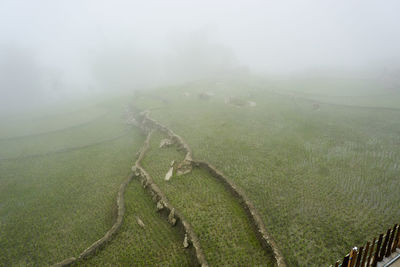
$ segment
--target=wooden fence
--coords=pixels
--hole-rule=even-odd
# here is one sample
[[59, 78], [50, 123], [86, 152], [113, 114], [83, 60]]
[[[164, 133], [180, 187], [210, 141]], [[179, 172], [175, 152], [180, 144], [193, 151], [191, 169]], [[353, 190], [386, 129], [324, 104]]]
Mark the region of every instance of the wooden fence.
[[374, 238], [372, 242], [367, 242], [365, 245], [358, 248], [353, 248], [343, 259], [342, 263], [339, 261], [336, 262], [335, 267], [376, 267], [378, 263], [384, 259], [384, 257], [388, 257], [395, 252], [397, 248], [400, 248], [400, 225], [395, 224], [393, 228], [387, 230], [386, 234], [380, 234], [378, 238]]

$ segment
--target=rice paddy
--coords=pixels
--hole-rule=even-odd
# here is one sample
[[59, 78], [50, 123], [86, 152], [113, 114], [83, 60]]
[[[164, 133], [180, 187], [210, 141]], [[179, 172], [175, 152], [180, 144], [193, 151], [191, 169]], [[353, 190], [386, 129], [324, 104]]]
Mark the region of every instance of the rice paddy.
[[[148, 192], [145, 191], [137, 178], [129, 184], [125, 195], [126, 213], [123, 225], [116, 236], [107, 246], [92, 257], [84, 261], [78, 262], [75, 266], [193, 266], [193, 260], [183, 245], [182, 235], [163, 218], [157, 211], [156, 206]], [[139, 225], [138, 219], [143, 222], [144, 226]]]
[[[168, 90], [168, 94], [163, 94], [163, 89], [156, 92], [170, 104], [150, 102], [144, 96], [136, 101], [142, 109], [150, 109], [152, 116], [175, 131], [191, 145], [195, 158], [208, 161], [226, 174], [248, 195], [262, 215], [266, 226], [282, 250], [288, 266], [315, 266], [328, 265], [340, 258], [352, 247], [360, 244], [397, 223], [400, 219], [398, 205], [400, 198], [399, 192], [400, 132], [399, 112], [395, 110], [382, 110], [354, 107], [347, 107], [320, 103], [317, 109], [306, 99], [274, 93], [270, 84], [235, 82], [232, 86], [229, 81], [224, 83], [194, 83]], [[253, 107], [224, 104], [224, 98], [230, 93], [236, 97], [257, 102], [257, 106]], [[215, 95], [208, 100], [199, 99], [197, 95], [204, 91], [211, 91]]]
[[[52, 133], [27, 137], [23, 137], [25, 144], [32, 144], [32, 146], [18, 144], [14, 147], [10, 145], [5, 150], [2, 142], [1, 151], [7, 158], [7, 153], [14, 158], [0, 161], [0, 266], [38, 266], [51, 265], [67, 257], [76, 256], [105, 233], [113, 223], [116, 194], [121, 183], [128, 175], [136, 154], [145, 139], [138, 129], [127, 129], [125, 135], [101, 142], [95, 142], [100, 140], [115, 137], [115, 133], [125, 128], [124, 123], [120, 118], [120, 113], [114, 112], [119, 115], [97, 124], [96, 129], [87, 129], [94, 125], [81, 126]], [[60, 147], [73, 148], [78, 145], [84, 147], [55, 153]], [[23, 156], [45, 152], [47, 153], [29, 157]], [[103, 132], [103, 137], [96, 136], [95, 132]], [[47, 127], [42, 131], [50, 131]], [[22, 150], [27, 152], [14, 153]], [[14, 157], [19, 154], [23, 157]], [[115, 129], [109, 131], [108, 127]]]
[[158, 132], [153, 134], [150, 144], [150, 148], [143, 161], [143, 166], [150, 174], [170, 201], [187, 219], [192, 225], [199, 238], [207, 260], [211, 266], [239, 266], [243, 265], [258, 266], [273, 266], [274, 261], [271, 253], [267, 253], [261, 246], [254, 233], [244, 211], [238, 202], [228, 190], [205, 170], [194, 168], [192, 172], [181, 176], [175, 176], [166, 182], [164, 178], [173, 160], [178, 163], [183, 160], [184, 155], [176, 150], [177, 147], [159, 148], [160, 141], [166, 137]]
[[[390, 101], [375, 91], [373, 83], [365, 92], [358, 88], [351, 97], [332, 96], [329, 88], [317, 94], [308, 84], [269, 82], [256, 79], [245, 81], [237, 79], [220, 82], [206, 81], [135, 94], [131, 99], [138, 108], [150, 110], [150, 115], [184, 138], [192, 149], [194, 158], [207, 161], [227, 175], [249, 198], [261, 215], [267, 230], [278, 244], [288, 266], [326, 266], [341, 258], [350, 248], [361, 244], [400, 221], [398, 204], [400, 200], [400, 124], [395, 92]], [[119, 187], [129, 174], [146, 136], [138, 129], [125, 123], [123, 113], [127, 99], [120, 99], [69, 112], [54, 112], [53, 116], [43, 117], [33, 115], [13, 121], [1, 120], [0, 137], [0, 266], [47, 266], [79, 254], [108, 231], [114, 222], [116, 211], [115, 199]], [[274, 266], [273, 253], [261, 247], [244, 209], [227, 188], [203, 169], [194, 167], [191, 173], [164, 180], [172, 161], [179, 163], [185, 157], [176, 145], [159, 148], [160, 140], [167, 137], [162, 132], [154, 132], [142, 164], [170, 201], [192, 226], [198, 237], [207, 260], [211, 266]], [[110, 242], [88, 259], [74, 265], [97, 266], [192, 266], [195, 260], [183, 246], [183, 234], [157, 212], [156, 204], [135, 178], [127, 188], [125, 199], [126, 213], [122, 227]]]

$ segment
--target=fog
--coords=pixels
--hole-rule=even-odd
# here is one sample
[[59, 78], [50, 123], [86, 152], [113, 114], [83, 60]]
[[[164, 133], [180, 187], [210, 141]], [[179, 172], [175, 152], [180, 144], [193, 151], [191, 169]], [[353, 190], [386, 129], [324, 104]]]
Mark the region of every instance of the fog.
[[322, 1], [318, 0], [302, 1], [208, 1], [153, 1], [90, 1], [0, 0], [0, 103], [2, 110], [52, 102], [57, 100], [87, 97], [102, 92], [124, 92], [234, 73], [256, 73], [264, 75], [288, 75], [313, 72], [380, 72], [384, 70], [397, 76], [400, 59], [400, 28], [400, 1]]

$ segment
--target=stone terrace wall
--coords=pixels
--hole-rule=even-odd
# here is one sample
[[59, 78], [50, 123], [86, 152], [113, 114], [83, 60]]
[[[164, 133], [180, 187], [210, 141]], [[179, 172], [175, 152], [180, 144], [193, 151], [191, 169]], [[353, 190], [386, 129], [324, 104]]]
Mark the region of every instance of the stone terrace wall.
[[265, 226], [258, 212], [247, 196], [229, 179], [213, 166], [206, 162], [193, 160], [192, 155], [192, 151], [187, 143], [179, 136], [167, 127], [155, 120], [149, 117], [149, 112], [142, 112], [138, 118], [145, 129], [159, 129], [165, 133], [178, 144], [178, 146], [186, 152], [185, 160], [190, 161], [192, 165], [206, 169], [212, 176], [221, 182], [229, 189], [242, 205], [255, 230], [256, 235], [265, 250], [273, 252], [276, 262], [279, 267], [286, 267], [286, 264], [282, 255], [276, 243], [266, 230]]
[[[194, 249], [193, 253], [197, 262], [200, 266], [204, 267], [208, 266], [206, 259], [201, 247], [197, 236], [192, 227], [186, 220], [182, 214], [178, 211], [171, 205], [166, 197], [159, 187], [154, 182], [151, 176], [147, 172], [140, 164], [148, 148], [152, 132], [153, 131], [149, 131], [145, 144], [133, 169], [135, 173], [135, 175], [142, 178], [142, 183], [145, 188], [149, 190], [152, 195], [155, 202], [157, 202], [157, 206], [161, 214], [167, 217], [171, 224], [175, 225], [181, 232], [186, 234], [192, 246], [192, 249]], [[171, 219], [175, 219], [172, 223]]]
[[128, 177], [120, 186], [117, 197], [116, 201], [117, 205], [117, 210], [118, 210], [116, 219], [113, 225], [107, 233], [103, 237], [96, 241], [90, 246], [83, 251], [77, 258], [74, 257], [68, 258], [60, 262], [53, 265], [53, 267], [59, 267], [68, 266], [74, 263], [79, 260], [85, 259], [93, 255], [95, 252], [109, 241], [110, 241], [117, 231], [118, 231], [122, 224], [125, 211], [124, 195], [126, 188], [131, 180], [132, 180], [134, 176], [132, 172]]

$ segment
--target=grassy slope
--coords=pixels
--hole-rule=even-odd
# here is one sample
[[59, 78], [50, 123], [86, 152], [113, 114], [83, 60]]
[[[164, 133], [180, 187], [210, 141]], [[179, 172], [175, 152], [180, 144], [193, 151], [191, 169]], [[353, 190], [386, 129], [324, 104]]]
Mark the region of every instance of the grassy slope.
[[173, 177], [169, 182], [164, 181], [164, 177], [169, 168], [169, 165], [172, 160], [181, 161], [183, 157], [182, 153], [177, 152], [174, 147], [162, 149], [157, 148], [163, 135], [159, 133], [155, 133], [151, 141], [151, 148], [147, 153], [143, 163], [144, 168], [148, 170], [150, 174], [167, 196], [173, 205], [183, 213], [183, 214], [192, 225], [197, 234], [208, 261], [212, 266], [219, 266], [223, 265], [232, 266], [244, 265], [251, 266], [257, 266], [261, 265], [272, 266], [272, 256], [265, 253], [258, 242], [246, 216], [244, 211], [234, 197], [219, 183], [206, 172], [199, 169], [194, 169], [192, 173], [177, 177]]
[[38, 135], [12, 139], [0, 140], [0, 147], [2, 148], [0, 152], [0, 159], [7, 158], [24, 157], [32, 155], [40, 154], [84, 146], [100, 142], [123, 134], [127, 127], [121, 122], [119, 110], [113, 110], [89, 123], [77, 127], [67, 128], [61, 131], [52, 132]]
[[[68, 257], [75, 256], [92, 243], [104, 235], [113, 223], [116, 193], [122, 181], [126, 178], [135, 159], [135, 155], [144, 141], [144, 136], [136, 129], [127, 129], [121, 118], [122, 104], [120, 99], [101, 104], [101, 110], [108, 110], [107, 115], [91, 123], [74, 127], [82, 122], [82, 118], [88, 118], [93, 113], [77, 115], [81, 111], [74, 113], [64, 126], [61, 122], [65, 115], [43, 117], [43, 122], [38, 118], [35, 134], [54, 130], [54, 126], [64, 129], [56, 132], [20, 138], [14, 144], [6, 143], [14, 140], [4, 140], [0, 142], [1, 152], [5, 157], [18, 155], [23, 156], [40, 153], [50, 152], [48, 155], [0, 161], [0, 265], [5, 266], [45, 265], [54, 263]], [[23, 125], [19, 128], [17, 136], [32, 134], [31, 129]], [[62, 148], [72, 148], [78, 146], [86, 146], [82, 148], [63, 153], [50, 153]], [[95, 144], [100, 141], [112, 138], [126, 130], [126, 135], [113, 140]]]
[[[78, 266], [191, 266], [190, 255], [188, 255], [188, 251], [183, 248], [183, 240], [181, 235], [168, 223], [166, 219], [161, 217], [157, 212], [155, 204], [152, 200], [148, 192], [145, 191], [138, 180], [134, 179], [128, 187], [125, 195], [126, 211], [124, 222], [116, 237], [103, 249], [94, 256], [85, 261], [75, 264]], [[138, 216], [145, 225], [145, 229], [138, 225], [137, 220]]]
[[[248, 89], [245, 84], [226, 86], [204, 84], [197, 86], [179, 88], [166, 94], [161, 91], [157, 93], [171, 102], [167, 104], [159, 103], [153, 105], [153, 116], [169, 126], [186, 139], [193, 149], [196, 158], [206, 159], [224, 172], [245, 190], [263, 216], [268, 229], [277, 240], [290, 266], [318, 266], [332, 263], [343, 256], [353, 245], [359, 245], [400, 220], [400, 212], [396, 205], [400, 200], [399, 190], [400, 126], [397, 112], [347, 108], [325, 105], [315, 112], [309, 102], [269, 93], [264, 90]], [[257, 101], [257, 108], [239, 108], [223, 104], [223, 98], [228, 93]], [[216, 95], [209, 101], [200, 101], [195, 94], [205, 90], [215, 91]], [[150, 106], [145, 97], [139, 102], [143, 107]], [[182, 96], [185, 91], [192, 92], [190, 97]]]
[[71, 127], [87, 123], [105, 115], [104, 114], [108, 111], [99, 105], [88, 108], [82, 108], [76, 111], [66, 111], [60, 113], [58, 110], [47, 110], [48, 114], [37, 112], [37, 115], [35, 112], [23, 115], [21, 114], [12, 118], [0, 118], [0, 140], [6, 138], [11, 138], [15, 137], [42, 134], [47, 132], [58, 131]]
[[400, 90], [393, 85], [387, 84], [382, 81], [362, 79], [354, 79], [346, 78], [342, 79], [334, 78], [310, 77], [303, 79], [296, 79], [280, 81], [276, 81], [269, 84], [270, 89], [276, 92], [298, 97], [309, 99], [318, 102], [342, 105], [388, 108], [395, 108], [400, 109]]
[[105, 233], [113, 223], [113, 210], [115, 206], [116, 193], [121, 183], [128, 175], [137, 150], [145, 139], [136, 131], [132, 130], [129, 135], [117, 140], [77, 151], [27, 159], [0, 162], [0, 251], [0, 263], [5, 266], [32, 265], [41, 265], [52, 264], [66, 257], [75, 256]]

